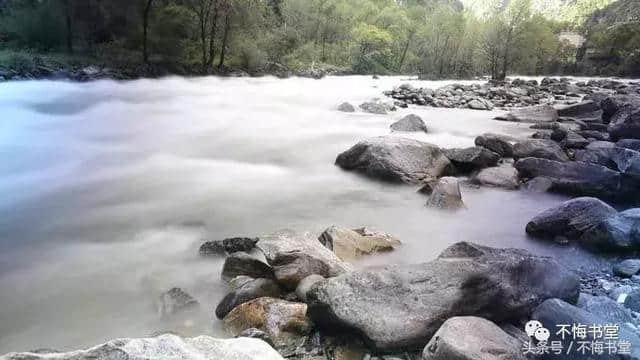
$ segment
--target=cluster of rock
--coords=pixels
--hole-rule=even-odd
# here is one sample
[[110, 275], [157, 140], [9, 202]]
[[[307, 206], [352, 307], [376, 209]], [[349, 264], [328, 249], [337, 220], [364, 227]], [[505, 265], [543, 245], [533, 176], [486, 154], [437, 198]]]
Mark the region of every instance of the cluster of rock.
[[529, 80], [515, 79], [511, 81], [467, 85], [459, 84], [450, 84], [435, 90], [428, 88], [417, 88], [409, 84], [403, 84], [389, 91], [384, 92], [385, 95], [394, 99], [398, 107], [405, 107], [409, 104], [448, 108], [467, 108], [477, 110], [490, 110], [497, 108], [523, 107], [537, 105], [571, 104], [578, 101], [586, 94], [606, 92], [610, 94], [640, 94], [640, 83], [628, 83], [612, 80], [591, 80], [587, 82], [573, 82], [566, 78], [557, 79], [553, 78], [545, 78], [539, 83], [535, 80]]

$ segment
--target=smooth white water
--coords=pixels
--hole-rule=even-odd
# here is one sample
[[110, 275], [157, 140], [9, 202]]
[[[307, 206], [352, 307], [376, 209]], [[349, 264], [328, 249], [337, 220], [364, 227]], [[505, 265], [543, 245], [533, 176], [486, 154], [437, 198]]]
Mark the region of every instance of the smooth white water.
[[[581, 251], [544, 244], [525, 238], [524, 225], [535, 214], [565, 199], [558, 196], [487, 189], [463, 188], [467, 210], [455, 213], [428, 210], [414, 187], [382, 184], [341, 170], [333, 165], [336, 155], [362, 139], [390, 133], [389, 124], [411, 112], [424, 118], [431, 133], [411, 136], [445, 147], [472, 146], [474, 137], [488, 131], [524, 137], [532, 132], [527, 125], [493, 121], [494, 112], [424, 108], [403, 109], [387, 116], [334, 111], [343, 100], [356, 105], [406, 81], [401, 78], [333, 77], [320, 80], [305, 79], [245, 78], [223, 79], [214, 77], [191, 79], [176, 78], [122, 82], [102, 81], [84, 84], [40, 81], [0, 84], [0, 256], [0, 353], [41, 348], [70, 349], [99, 343], [111, 338], [147, 336], [161, 330], [175, 330], [187, 335], [205, 333], [223, 336], [219, 321], [214, 320], [213, 309], [226, 290], [219, 279], [222, 260], [200, 259], [196, 250], [204, 240], [238, 236], [257, 236], [287, 227], [318, 234], [332, 224], [350, 227], [369, 226], [395, 235], [405, 243], [398, 251], [364, 260], [358, 266], [427, 261], [453, 242], [466, 240], [499, 247], [520, 247], [559, 257], [571, 267], [581, 265], [598, 266], [597, 261]], [[188, 319], [159, 320], [153, 305], [156, 296], [174, 286], [183, 287], [203, 304], [201, 313]], [[413, 82], [418, 86], [440, 87], [448, 82]]]

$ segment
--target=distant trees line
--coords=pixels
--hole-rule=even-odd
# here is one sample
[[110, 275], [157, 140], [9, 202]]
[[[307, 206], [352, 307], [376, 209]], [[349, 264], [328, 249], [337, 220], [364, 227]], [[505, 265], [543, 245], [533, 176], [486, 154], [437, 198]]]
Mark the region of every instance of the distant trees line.
[[[575, 71], [578, 50], [574, 44], [561, 41], [557, 34], [578, 25], [549, 20], [532, 10], [531, 0], [512, 0], [507, 7], [500, 6], [500, 0], [480, 0], [488, 11], [481, 15], [462, 9], [456, 1], [427, 0], [93, 0], [0, 0], [0, 47], [6, 50], [30, 51], [42, 54], [61, 52], [98, 59], [108, 63], [178, 63], [198, 66], [205, 72], [228, 65], [252, 71], [264, 71], [279, 63], [295, 69], [314, 67], [366, 73], [419, 73], [426, 77], [468, 77], [485, 73], [500, 80], [509, 73], [540, 74]], [[608, 39], [614, 39], [618, 47], [613, 53], [614, 58], [640, 56], [631, 50], [639, 36], [631, 29], [625, 37], [600, 28], [589, 32], [591, 45], [612, 53]], [[625, 66], [619, 64], [610, 72], [625, 72]]]

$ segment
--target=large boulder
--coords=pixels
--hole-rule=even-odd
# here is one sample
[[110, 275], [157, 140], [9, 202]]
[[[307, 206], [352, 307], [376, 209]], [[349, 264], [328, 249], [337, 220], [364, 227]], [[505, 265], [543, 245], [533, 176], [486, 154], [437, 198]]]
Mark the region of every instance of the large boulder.
[[[556, 341], [562, 341], [562, 335], [557, 331], [563, 326], [569, 326], [567, 330], [571, 332], [571, 326], [574, 324], [580, 324], [589, 326], [594, 325], [602, 325], [611, 324], [611, 320], [606, 318], [601, 317], [565, 302], [559, 299], [548, 299], [536, 308], [532, 315], [532, 319], [540, 322], [544, 327], [550, 331], [549, 343]], [[616, 324], [619, 326], [617, 343], [624, 341], [630, 344], [630, 356], [626, 357], [621, 354], [614, 353], [610, 354], [606, 352], [597, 356], [597, 359], [640, 359], [640, 348], [632, 345], [636, 344], [640, 344], [640, 337], [631, 328], [624, 324]], [[544, 359], [565, 359], [570, 360], [587, 359], [589, 358], [577, 351], [573, 351], [568, 353], [564, 353], [560, 356], [550, 352], [542, 357]], [[594, 336], [595, 332], [591, 332], [587, 331], [586, 338], [579, 340], [588, 342], [589, 345], [594, 341], [603, 341], [601, 336]], [[566, 343], [567, 338], [563, 339]]]
[[581, 162], [562, 162], [533, 158], [525, 158], [516, 162], [515, 166], [521, 178], [531, 179], [542, 176], [551, 182], [550, 191], [558, 192], [572, 195], [605, 197], [614, 200], [628, 201], [638, 196], [635, 183], [624, 180], [619, 172], [600, 165]]
[[343, 102], [345, 103], [341, 103], [338, 107], [337, 110], [342, 112], [346, 112], [350, 113], [355, 112], [355, 109], [353, 105], [347, 102]]
[[257, 238], [239, 237], [232, 238], [228, 238], [223, 240], [218, 240], [208, 241], [201, 245], [199, 252], [201, 256], [224, 255], [225, 253], [244, 252], [250, 252], [255, 246], [258, 240]]
[[426, 204], [429, 207], [441, 209], [453, 210], [463, 208], [465, 207], [462, 197], [458, 178], [453, 177], [444, 177], [439, 179], [434, 188]]
[[615, 141], [621, 139], [640, 139], [640, 108], [631, 108], [627, 107], [618, 111], [611, 119], [608, 129], [611, 139]]
[[320, 235], [319, 240], [324, 246], [330, 249], [341, 259], [346, 261], [353, 260], [364, 255], [371, 255], [380, 252], [392, 251], [402, 243], [399, 240], [387, 234], [369, 231], [365, 228], [357, 229], [352, 230], [335, 226], [331, 226]]
[[616, 146], [623, 148], [625, 148], [636, 151], [640, 151], [640, 139], [621, 139], [623, 140], [619, 140], [616, 144]]
[[0, 357], [5, 360], [69, 360], [136, 359], [174, 359], [191, 360], [214, 359], [245, 360], [285, 360], [282, 356], [267, 343], [259, 339], [243, 338], [221, 340], [206, 336], [201, 336], [193, 338], [182, 338], [175, 335], [167, 334], [152, 338], [122, 339], [113, 340], [86, 350], [71, 351], [63, 353], [53, 352], [40, 352], [10, 353]]
[[409, 114], [400, 120], [396, 121], [390, 126], [391, 130], [395, 131], [410, 132], [428, 132], [427, 127], [423, 120], [418, 116], [414, 114]]
[[581, 292], [577, 306], [582, 309], [588, 312], [605, 319], [611, 322], [624, 324], [625, 323], [633, 323], [634, 321], [633, 317], [628, 309], [624, 308], [624, 306], [607, 296], [594, 296], [582, 293]]
[[557, 107], [558, 114], [560, 117], [581, 118], [601, 118], [602, 114], [602, 111], [599, 104], [591, 100], [587, 100], [579, 103], [568, 105], [561, 106]]
[[632, 250], [640, 249], [640, 211], [637, 209], [631, 209], [626, 211], [608, 216], [595, 227], [590, 229], [580, 239], [582, 244], [588, 247], [602, 251], [625, 252]]
[[359, 270], [317, 283], [307, 295], [310, 303], [309, 314], [319, 324], [333, 330], [342, 328], [358, 331], [371, 346], [383, 351], [407, 348], [422, 348], [446, 319], [456, 316], [479, 316], [495, 322], [526, 318], [535, 307], [548, 298], [557, 297], [572, 302], [578, 301], [579, 279], [550, 258], [535, 256], [523, 250], [511, 249], [496, 249], [464, 242], [450, 246], [436, 259], [427, 263], [414, 265], [401, 265]]
[[500, 155], [483, 147], [469, 147], [471, 148], [457, 149], [450, 149], [443, 151], [447, 157], [454, 165], [457, 171], [462, 173], [466, 173], [485, 168], [497, 165], [497, 164], [500, 159]]
[[308, 318], [306, 317], [307, 305], [303, 303], [290, 302], [285, 300], [266, 297], [261, 297], [242, 304], [234, 308], [229, 314], [224, 317], [224, 327], [231, 335], [236, 336], [242, 334], [246, 330], [254, 328], [265, 332], [277, 347], [286, 346], [296, 342], [301, 337], [309, 333], [311, 329], [312, 325]]
[[529, 157], [534, 158], [538, 158], [564, 162], [570, 160], [564, 150], [554, 141], [545, 139], [528, 139], [516, 143], [513, 147], [513, 156], [515, 160]]
[[359, 171], [370, 177], [392, 182], [401, 182], [415, 184], [449, 174], [452, 170], [452, 165], [439, 147], [415, 140], [392, 136], [381, 136], [362, 141], [338, 156], [335, 163], [343, 169]]
[[554, 122], [558, 121], [558, 113], [556, 109], [549, 105], [538, 105], [534, 106], [519, 108], [513, 110], [504, 116], [500, 116], [496, 117], [496, 120], [500, 120], [518, 122], [534, 123], [547, 122]]
[[508, 334], [495, 324], [485, 319], [471, 316], [454, 317], [447, 320], [438, 330], [426, 346], [422, 354], [422, 360], [527, 360], [522, 350], [522, 343], [515, 338]]
[[277, 298], [281, 296], [282, 292], [279, 285], [272, 279], [267, 279], [262, 278], [258, 279], [253, 279], [245, 282], [236, 289], [227, 294], [221, 301], [215, 309], [215, 313], [218, 318], [222, 319], [237, 306], [248, 301], [262, 297], [268, 297]]
[[618, 263], [613, 266], [613, 273], [617, 276], [628, 278], [640, 273], [640, 259], [628, 259]]
[[495, 134], [487, 133], [480, 136], [476, 137], [475, 141], [475, 145], [483, 147], [503, 157], [513, 157], [513, 147], [512, 143], [514, 140], [509, 137], [501, 135]]
[[359, 107], [365, 112], [374, 114], [378, 114], [382, 115], [387, 113], [388, 108], [384, 104], [377, 102], [365, 102], [359, 105]]
[[611, 119], [617, 112], [626, 107], [632, 108], [635, 107], [640, 107], [640, 98], [636, 96], [622, 95], [614, 95], [606, 98], [601, 101], [600, 105], [603, 111], [602, 117], [605, 122], [609, 122]]
[[558, 237], [563, 237], [569, 239], [578, 239], [586, 232], [595, 227], [611, 215], [618, 214], [615, 209], [598, 199], [590, 197], [583, 197], [567, 201], [557, 206], [544, 211], [532, 219], [526, 226], [526, 233], [532, 236], [552, 239]]
[[505, 164], [500, 166], [483, 169], [472, 178], [472, 182], [482, 185], [503, 188], [509, 190], [516, 190], [519, 186], [519, 180], [517, 171], [512, 164]]
[[300, 281], [309, 275], [317, 274], [327, 278], [336, 276], [351, 270], [350, 266], [339, 259], [336, 255], [308, 233], [298, 233], [288, 230], [283, 230], [267, 236], [261, 237], [256, 246], [264, 253], [269, 264], [273, 266], [275, 277], [280, 284], [291, 290], [295, 289]]
[[247, 276], [253, 278], [274, 278], [274, 271], [269, 265], [257, 258], [244, 252], [236, 252], [227, 257], [223, 266], [222, 274], [221, 275], [223, 280], [229, 281], [239, 276]]

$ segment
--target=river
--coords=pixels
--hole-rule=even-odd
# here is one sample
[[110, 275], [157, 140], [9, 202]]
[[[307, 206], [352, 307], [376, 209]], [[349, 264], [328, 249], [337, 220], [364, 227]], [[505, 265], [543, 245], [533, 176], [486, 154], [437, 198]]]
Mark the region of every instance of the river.
[[[80, 83], [39, 81], [0, 83], [0, 246], [0, 354], [46, 347], [63, 350], [93, 345], [112, 338], [146, 336], [168, 328], [186, 335], [205, 333], [223, 337], [220, 321], [213, 320], [213, 309], [226, 290], [219, 278], [223, 260], [199, 258], [197, 249], [204, 240], [238, 236], [257, 236], [286, 227], [318, 234], [332, 224], [350, 227], [368, 226], [395, 235], [405, 243], [398, 251], [362, 260], [357, 266], [428, 261], [453, 242], [466, 240], [493, 246], [526, 248], [537, 253], [556, 256], [569, 266], [600, 266], [600, 261], [577, 249], [554, 246], [527, 239], [524, 230], [526, 222], [538, 212], [566, 199], [560, 196], [483, 188], [462, 188], [467, 210], [452, 213], [425, 208], [425, 199], [414, 187], [382, 184], [334, 167], [335, 156], [362, 139], [390, 133], [389, 124], [411, 112], [424, 118], [431, 133], [410, 136], [445, 147], [473, 146], [474, 137], [486, 131], [524, 137], [532, 132], [527, 125], [493, 121], [494, 112], [425, 108], [402, 109], [387, 116], [335, 111], [336, 106], [345, 100], [357, 105], [407, 80], [397, 77], [331, 77], [323, 79], [210, 78], [173, 78], [124, 82], [103, 81]], [[203, 303], [201, 314], [185, 319], [160, 320], [152, 304], [159, 294], [175, 285], [186, 290]], [[437, 88], [448, 82], [411, 81], [416, 86]]]

